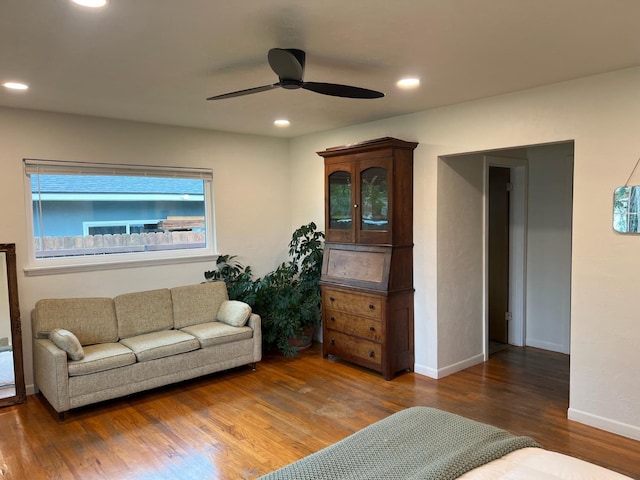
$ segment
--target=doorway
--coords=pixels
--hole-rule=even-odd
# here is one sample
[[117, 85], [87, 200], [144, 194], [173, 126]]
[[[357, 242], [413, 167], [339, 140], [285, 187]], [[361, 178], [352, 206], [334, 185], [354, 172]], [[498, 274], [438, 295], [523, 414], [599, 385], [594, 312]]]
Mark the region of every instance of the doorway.
[[508, 313], [511, 319], [507, 324], [508, 345], [534, 347], [569, 354], [571, 309], [571, 219], [573, 192], [573, 141], [560, 143], [442, 156], [438, 165], [436, 226], [437, 284], [437, 307], [438, 369], [434, 376], [442, 377], [489, 359], [489, 276], [488, 272], [489, 248], [488, 223], [489, 167], [504, 167], [510, 171], [509, 232], [508, 253]]
[[507, 156], [484, 155], [485, 185], [485, 215], [486, 219], [485, 250], [485, 273], [486, 277], [485, 292], [486, 305], [485, 316], [485, 361], [491, 353], [511, 345], [525, 346], [526, 293], [527, 283], [526, 273], [527, 257], [528, 214], [528, 162], [524, 154], [520, 153], [523, 158]]
[[509, 248], [511, 176], [510, 168], [498, 166], [489, 166], [488, 175], [488, 190], [487, 223], [488, 233], [487, 284], [489, 353], [491, 354], [507, 347], [509, 339], [508, 332], [511, 314], [509, 310]]

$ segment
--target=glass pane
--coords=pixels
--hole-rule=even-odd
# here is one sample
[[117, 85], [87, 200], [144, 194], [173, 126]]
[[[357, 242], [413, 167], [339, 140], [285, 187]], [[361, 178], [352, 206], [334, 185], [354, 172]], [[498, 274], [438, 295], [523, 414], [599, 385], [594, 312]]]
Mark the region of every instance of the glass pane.
[[343, 171], [338, 171], [329, 175], [329, 205], [330, 229], [337, 229], [348, 230], [352, 228], [352, 191], [351, 176], [349, 172]]
[[640, 223], [639, 219], [640, 211], [640, 186], [624, 186], [617, 188], [614, 192], [613, 215], [613, 226], [614, 230], [620, 233], [640, 233]]
[[36, 258], [46, 258], [164, 251], [206, 247], [204, 181], [199, 179], [108, 175], [88, 175], [32, 174], [31, 178], [34, 242]]
[[372, 167], [361, 172], [361, 230], [372, 230], [383, 231], [387, 230], [388, 218], [387, 170], [380, 167]]
[[0, 399], [10, 397], [16, 396], [15, 383], [11, 323], [9, 289], [7, 271], [7, 256], [5, 252], [0, 252]]

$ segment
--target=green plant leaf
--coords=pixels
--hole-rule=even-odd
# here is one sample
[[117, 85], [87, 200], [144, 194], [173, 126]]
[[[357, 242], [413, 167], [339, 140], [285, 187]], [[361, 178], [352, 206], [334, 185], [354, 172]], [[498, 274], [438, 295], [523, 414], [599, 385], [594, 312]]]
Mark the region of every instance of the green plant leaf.
[[295, 356], [298, 348], [289, 344], [289, 339], [301, 335], [304, 328], [317, 326], [321, 319], [321, 300], [319, 283], [322, 264], [325, 233], [317, 231], [317, 226], [312, 222], [298, 228], [293, 232], [289, 246], [289, 260], [280, 264], [274, 271], [268, 273], [262, 278], [254, 278], [250, 267], [238, 263], [236, 255], [220, 255], [216, 261], [216, 269], [203, 273], [207, 281], [225, 281], [230, 299], [243, 301], [252, 306], [253, 311], [262, 317], [263, 342], [267, 349], [276, 348], [287, 356]]

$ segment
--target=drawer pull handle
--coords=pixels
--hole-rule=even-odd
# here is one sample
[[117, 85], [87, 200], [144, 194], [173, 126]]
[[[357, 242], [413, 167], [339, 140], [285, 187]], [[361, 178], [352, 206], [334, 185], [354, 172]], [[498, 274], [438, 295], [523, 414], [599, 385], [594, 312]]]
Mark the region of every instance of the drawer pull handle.
[[331, 321], [335, 321], [335, 319], [333, 316], [331, 317], [330, 318]]
[[373, 350], [369, 352], [369, 357], [372, 358], [376, 355], [375, 354]]
[[375, 328], [374, 326], [370, 326], [369, 330], [372, 332], [375, 332]]
[[375, 308], [376, 307], [372, 304], [369, 304], [369, 308], [370, 310], [374, 310]]
[[332, 337], [330, 341], [331, 345], [335, 345], [335, 339], [333, 338]]
[[333, 297], [329, 297], [329, 300], [332, 302], [336, 301], [335, 300], [335, 298]]

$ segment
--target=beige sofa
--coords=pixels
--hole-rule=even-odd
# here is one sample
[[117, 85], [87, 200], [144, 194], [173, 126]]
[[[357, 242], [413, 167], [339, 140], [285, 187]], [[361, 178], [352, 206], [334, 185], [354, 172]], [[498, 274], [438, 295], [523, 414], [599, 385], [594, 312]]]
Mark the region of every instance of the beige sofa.
[[226, 285], [222, 281], [195, 285], [125, 294], [113, 298], [75, 298], [38, 300], [32, 314], [34, 373], [35, 386], [61, 415], [73, 408], [248, 364], [255, 370], [255, 363], [261, 360], [261, 319], [245, 304], [228, 300]]

